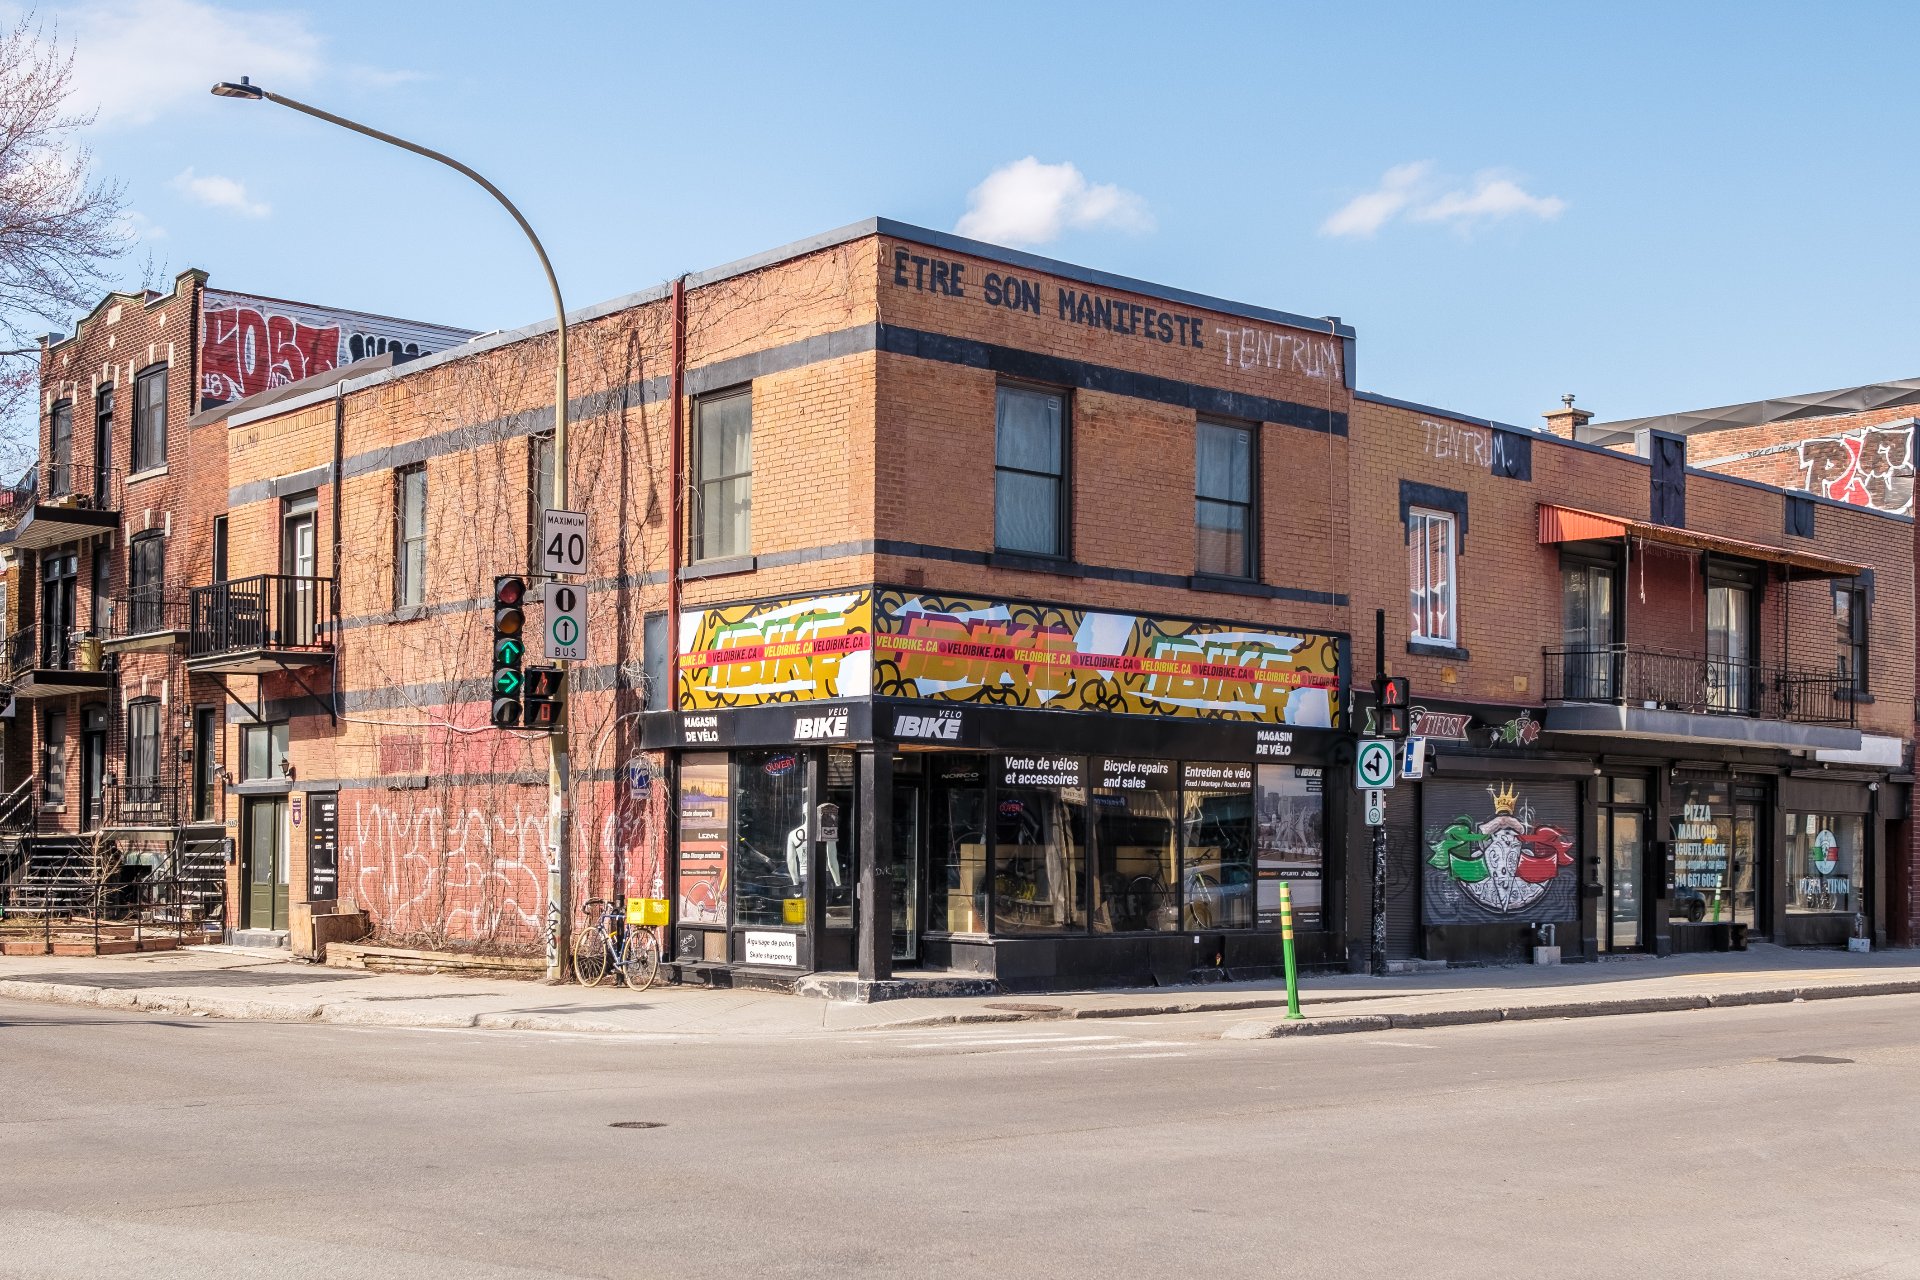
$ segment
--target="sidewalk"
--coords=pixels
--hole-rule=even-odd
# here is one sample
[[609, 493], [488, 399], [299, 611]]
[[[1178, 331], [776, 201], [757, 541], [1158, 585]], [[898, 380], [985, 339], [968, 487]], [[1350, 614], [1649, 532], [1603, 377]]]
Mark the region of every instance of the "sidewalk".
[[1383, 978], [1342, 975], [1303, 980], [1303, 1022], [1284, 1020], [1285, 992], [1278, 981], [1103, 992], [898, 999], [873, 1003], [840, 1003], [770, 992], [662, 986], [637, 994], [618, 987], [585, 988], [506, 979], [372, 973], [295, 963], [284, 952], [218, 947], [104, 958], [0, 957], [0, 997], [189, 1016], [423, 1028], [471, 1028], [670, 1036], [786, 1036], [972, 1023], [1140, 1017], [1174, 1013], [1247, 1013], [1246, 1020], [1221, 1019], [1228, 1039], [1639, 1012], [1872, 995], [1920, 993], [1920, 949], [1860, 956], [1838, 951], [1797, 951], [1759, 945], [1744, 954], [1612, 959], [1597, 964], [1464, 969]]

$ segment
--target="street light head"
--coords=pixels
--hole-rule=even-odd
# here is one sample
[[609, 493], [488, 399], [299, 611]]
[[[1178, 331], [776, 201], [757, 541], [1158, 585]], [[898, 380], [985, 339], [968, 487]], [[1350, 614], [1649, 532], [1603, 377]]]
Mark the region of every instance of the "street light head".
[[252, 85], [248, 77], [242, 77], [238, 83], [228, 82], [220, 82], [213, 86], [211, 91], [214, 96], [245, 99], [263, 99], [266, 92], [259, 87]]

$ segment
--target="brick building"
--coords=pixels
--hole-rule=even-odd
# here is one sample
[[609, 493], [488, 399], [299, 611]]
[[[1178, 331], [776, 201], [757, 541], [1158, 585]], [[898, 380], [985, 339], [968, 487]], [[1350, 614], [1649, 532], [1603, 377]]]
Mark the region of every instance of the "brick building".
[[15, 906], [38, 910], [101, 894], [123, 909], [143, 895], [193, 898], [165, 909], [217, 918], [219, 895], [203, 888], [227, 863], [224, 784], [235, 760], [226, 748], [226, 698], [219, 681], [185, 662], [192, 588], [227, 579], [226, 438], [207, 409], [235, 399], [270, 400], [286, 386], [361, 362], [385, 363], [466, 340], [470, 332], [208, 288], [206, 272], [187, 271], [167, 291], [109, 295], [67, 335], [49, 334], [42, 349], [40, 463], [20, 486], [21, 503], [0, 542], [6, 560], [5, 675], [13, 699], [3, 734], [5, 799], [0, 822], [14, 836], [5, 847]]
[[[1426, 772], [1389, 798], [1389, 948], [1396, 957], [1473, 961], [1520, 956], [1549, 925], [1570, 955], [1732, 946], [1741, 935], [1837, 945], [1861, 914], [1882, 940], [1909, 931], [1905, 748], [1913, 727], [1911, 519], [1689, 468], [1675, 437], [1652, 433], [1642, 454], [1506, 426], [1358, 391], [1350, 326], [1196, 295], [877, 219], [593, 308], [572, 318], [570, 491], [590, 519], [588, 658], [569, 673], [576, 809], [573, 903], [615, 893], [672, 899], [672, 953], [686, 970], [739, 981], [908, 965], [990, 975], [1009, 986], [1178, 979], [1200, 969], [1259, 972], [1278, 964], [1280, 887], [1289, 888], [1308, 964], [1345, 966], [1367, 953], [1371, 856], [1351, 778], [1354, 735], [1369, 718], [1376, 610], [1386, 613], [1384, 667], [1413, 681]], [[239, 914], [305, 936], [313, 915], [363, 910], [391, 941], [534, 951], [546, 913], [544, 743], [488, 727], [491, 577], [526, 570], [551, 475], [551, 324], [209, 410], [224, 427], [228, 574], [195, 590], [184, 665], [225, 685], [237, 768], [225, 789]], [[1867, 644], [1835, 635], [1842, 595], [1868, 624]], [[278, 573], [308, 586], [249, 596], [231, 584]]]

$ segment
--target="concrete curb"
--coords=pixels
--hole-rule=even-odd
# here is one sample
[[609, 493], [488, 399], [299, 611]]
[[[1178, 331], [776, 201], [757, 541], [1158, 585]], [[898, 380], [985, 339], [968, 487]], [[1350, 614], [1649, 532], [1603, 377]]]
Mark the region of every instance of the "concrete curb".
[[1514, 1022], [1698, 1010], [1874, 996], [1920, 994], [1920, 980], [1874, 984], [1840, 984], [1712, 994], [1681, 994], [1546, 1004], [1369, 1015], [1340, 1015], [1296, 1021], [1250, 1020], [1235, 1024], [1222, 1034], [1222, 1039], [1243, 1040], [1506, 1022]]

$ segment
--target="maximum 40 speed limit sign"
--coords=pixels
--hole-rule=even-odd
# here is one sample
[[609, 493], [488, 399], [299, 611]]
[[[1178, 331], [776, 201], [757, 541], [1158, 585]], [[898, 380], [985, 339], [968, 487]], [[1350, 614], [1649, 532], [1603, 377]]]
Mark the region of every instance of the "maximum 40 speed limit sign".
[[547, 574], [574, 575], [585, 573], [588, 554], [586, 513], [554, 509], [543, 509], [540, 562], [540, 572]]

